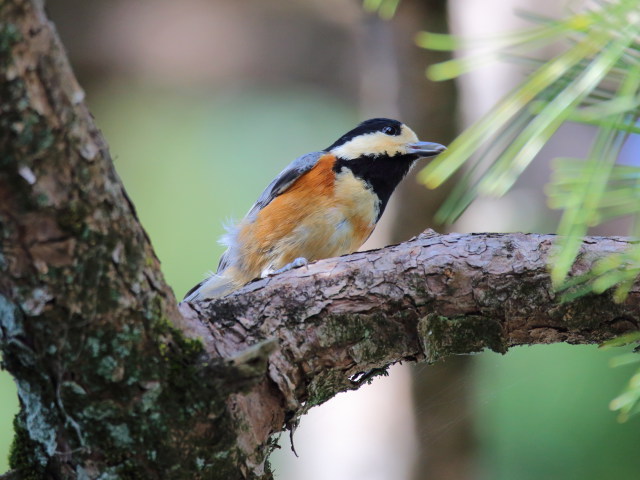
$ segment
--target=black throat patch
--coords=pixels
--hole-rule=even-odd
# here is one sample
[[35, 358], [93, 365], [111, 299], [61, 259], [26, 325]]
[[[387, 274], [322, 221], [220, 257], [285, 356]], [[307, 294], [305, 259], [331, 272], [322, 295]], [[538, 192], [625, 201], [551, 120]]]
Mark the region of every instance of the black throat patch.
[[414, 163], [418, 159], [416, 155], [399, 155], [394, 157], [382, 156], [373, 157], [369, 156], [365, 156], [350, 160], [345, 160], [338, 158], [334, 166], [334, 170], [337, 174], [344, 168], [348, 169], [357, 177], [364, 181], [380, 199], [380, 208], [377, 221], [384, 211], [391, 195], [399, 183], [406, 175]]

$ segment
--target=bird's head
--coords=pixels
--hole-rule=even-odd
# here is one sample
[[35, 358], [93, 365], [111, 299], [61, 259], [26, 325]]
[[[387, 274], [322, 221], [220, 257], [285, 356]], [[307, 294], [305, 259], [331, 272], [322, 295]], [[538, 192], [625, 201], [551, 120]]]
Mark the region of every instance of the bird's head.
[[365, 157], [385, 157], [392, 158], [398, 156], [411, 160], [435, 156], [447, 149], [443, 146], [436, 143], [418, 141], [417, 135], [407, 126], [396, 120], [381, 118], [373, 118], [365, 121], [341, 137], [325, 150], [344, 160], [353, 160]]

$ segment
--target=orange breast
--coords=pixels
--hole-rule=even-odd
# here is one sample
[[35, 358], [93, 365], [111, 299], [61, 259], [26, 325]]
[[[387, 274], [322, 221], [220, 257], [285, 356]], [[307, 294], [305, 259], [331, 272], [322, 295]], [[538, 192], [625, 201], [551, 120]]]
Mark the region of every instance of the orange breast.
[[311, 261], [353, 252], [367, 239], [375, 226], [377, 199], [365, 186], [349, 172], [336, 175], [332, 168], [336, 158], [328, 154], [321, 157], [316, 165], [293, 183], [287, 191], [277, 197], [261, 210], [253, 222], [244, 220], [238, 235], [238, 242], [240, 249], [238, 272], [240, 281], [245, 283], [259, 276], [265, 268], [279, 269], [300, 256]]

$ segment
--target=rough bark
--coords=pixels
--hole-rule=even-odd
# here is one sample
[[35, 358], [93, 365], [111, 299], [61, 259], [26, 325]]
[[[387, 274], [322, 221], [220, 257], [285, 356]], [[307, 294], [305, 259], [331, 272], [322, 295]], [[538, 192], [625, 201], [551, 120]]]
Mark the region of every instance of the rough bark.
[[[11, 458], [15, 478], [85, 479], [130, 478], [270, 478], [265, 461], [272, 446], [271, 434], [293, 425], [300, 414], [343, 390], [354, 389], [395, 361], [431, 361], [447, 355], [475, 352], [487, 348], [502, 352], [513, 345], [550, 342], [593, 343], [638, 328], [640, 289], [633, 289], [624, 304], [615, 304], [608, 293], [558, 304], [545, 267], [553, 237], [537, 235], [438, 235], [430, 231], [404, 244], [317, 263], [293, 272], [256, 282], [224, 300], [176, 308], [175, 299], [163, 279], [151, 246], [115, 173], [106, 146], [82, 100], [83, 95], [70, 70], [63, 49], [38, 0], [12, 0], [0, 4], [0, 267], [0, 344], [4, 365], [16, 379], [22, 407], [16, 422], [16, 440]], [[619, 238], [588, 238], [573, 273], [586, 272], [596, 258], [623, 249], [629, 242]]]

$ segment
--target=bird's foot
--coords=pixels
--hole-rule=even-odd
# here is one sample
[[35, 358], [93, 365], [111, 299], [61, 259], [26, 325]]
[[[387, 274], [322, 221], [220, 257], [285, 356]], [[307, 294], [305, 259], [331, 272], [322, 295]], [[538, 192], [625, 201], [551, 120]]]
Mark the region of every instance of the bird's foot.
[[271, 276], [277, 275], [291, 270], [305, 266], [309, 263], [307, 259], [303, 257], [298, 257], [290, 263], [279, 269], [275, 270], [270, 268], [266, 269], [262, 272], [261, 277], [264, 278]]

